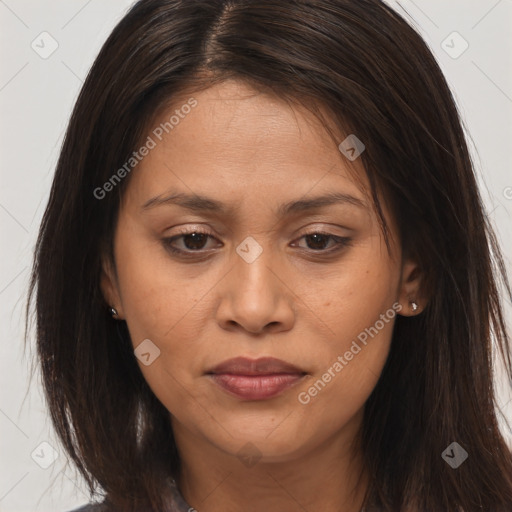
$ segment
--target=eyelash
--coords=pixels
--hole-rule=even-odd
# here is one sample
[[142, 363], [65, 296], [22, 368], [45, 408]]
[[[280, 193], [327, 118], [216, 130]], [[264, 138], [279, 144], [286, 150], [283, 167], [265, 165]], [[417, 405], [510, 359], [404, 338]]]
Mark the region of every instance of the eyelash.
[[[196, 234], [205, 235], [215, 239], [214, 235], [206, 231], [202, 231], [197, 229], [188, 230], [184, 229], [179, 234], [172, 237], [162, 239], [162, 241], [166, 250], [175, 255], [185, 257], [194, 257], [194, 254], [201, 254], [202, 250], [193, 251], [191, 250], [186, 251], [172, 246], [172, 244], [175, 240], [187, 235]], [[324, 250], [302, 249], [306, 251], [310, 251], [314, 254], [323, 255], [330, 255], [338, 252], [351, 245], [352, 238], [348, 237], [337, 236], [327, 232], [319, 231], [312, 231], [301, 236], [298, 240], [308, 236], [317, 235], [321, 235], [327, 237], [335, 241], [335, 245], [332, 249]]]

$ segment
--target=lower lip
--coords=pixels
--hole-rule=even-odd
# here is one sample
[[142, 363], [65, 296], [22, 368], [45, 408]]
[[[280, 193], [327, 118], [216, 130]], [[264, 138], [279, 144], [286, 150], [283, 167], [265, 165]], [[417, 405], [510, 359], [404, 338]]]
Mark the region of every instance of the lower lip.
[[292, 386], [305, 376], [301, 374], [286, 374], [256, 375], [210, 374], [211, 379], [224, 390], [237, 397], [248, 400], [262, 400], [271, 398], [276, 396]]

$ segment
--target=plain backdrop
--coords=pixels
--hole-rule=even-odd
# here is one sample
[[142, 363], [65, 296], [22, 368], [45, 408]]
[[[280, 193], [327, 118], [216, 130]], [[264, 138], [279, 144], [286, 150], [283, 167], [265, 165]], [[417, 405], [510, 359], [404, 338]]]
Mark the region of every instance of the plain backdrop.
[[[84, 78], [105, 39], [133, 2], [129, 0], [0, 0], [0, 153], [1, 157], [0, 216], [1, 263], [0, 276], [0, 512], [67, 511], [88, 501], [83, 482], [66, 463], [66, 458], [55, 438], [43, 400], [37, 373], [29, 388], [29, 365], [33, 351], [23, 354], [24, 307], [33, 248], [42, 214], [45, 208], [56, 162], [69, 116]], [[489, 217], [496, 228], [510, 272], [512, 249], [511, 225], [512, 197], [511, 147], [512, 137], [512, 0], [389, 0], [390, 4], [405, 16], [419, 31], [432, 49], [454, 92], [467, 132]], [[497, 383], [500, 390], [499, 401], [502, 412], [512, 418], [512, 402], [503, 373]], [[507, 299], [507, 320], [510, 327], [511, 303]], [[512, 433], [503, 429], [510, 440]], [[33, 347], [33, 335], [28, 339]]]

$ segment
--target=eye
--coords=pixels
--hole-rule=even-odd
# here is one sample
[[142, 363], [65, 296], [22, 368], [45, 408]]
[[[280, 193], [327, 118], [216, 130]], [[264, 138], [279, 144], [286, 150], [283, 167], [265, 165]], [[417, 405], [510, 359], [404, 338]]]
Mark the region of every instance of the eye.
[[[203, 252], [207, 243], [210, 238], [215, 238], [210, 233], [196, 229], [191, 230], [184, 230], [178, 235], [168, 238], [162, 240], [166, 249], [172, 253], [185, 255], [196, 252], [196, 253]], [[181, 239], [181, 247], [175, 247], [175, 243]]]
[[[171, 253], [180, 256], [194, 256], [194, 252], [198, 255], [209, 250], [207, 246], [209, 239], [216, 239], [211, 233], [196, 229], [189, 230], [185, 229], [179, 234], [162, 240], [165, 248]], [[324, 254], [329, 254], [337, 252], [350, 245], [352, 240], [350, 237], [343, 237], [324, 232], [313, 232], [304, 235], [297, 240], [306, 240], [306, 247], [300, 246], [297, 247], [309, 252]], [[176, 246], [181, 244], [181, 248]]]
[[[324, 232], [313, 232], [302, 236], [299, 240], [305, 239], [306, 243], [306, 250], [310, 250], [314, 252], [327, 253], [337, 252], [347, 246], [349, 246], [352, 240], [350, 237], [343, 237]], [[329, 242], [332, 242], [329, 249]]]

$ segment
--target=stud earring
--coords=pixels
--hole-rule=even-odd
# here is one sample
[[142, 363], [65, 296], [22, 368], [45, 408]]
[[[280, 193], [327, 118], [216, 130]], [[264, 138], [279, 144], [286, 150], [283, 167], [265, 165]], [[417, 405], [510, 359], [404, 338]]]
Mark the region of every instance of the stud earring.
[[118, 316], [118, 312], [117, 311], [114, 307], [111, 307], [110, 306], [109, 311], [113, 318], [114, 318]]
[[417, 303], [414, 301], [410, 301], [410, 304], [413, 312], [416, 312], [417, 311], [419, 307]]

